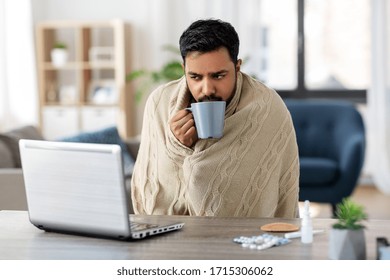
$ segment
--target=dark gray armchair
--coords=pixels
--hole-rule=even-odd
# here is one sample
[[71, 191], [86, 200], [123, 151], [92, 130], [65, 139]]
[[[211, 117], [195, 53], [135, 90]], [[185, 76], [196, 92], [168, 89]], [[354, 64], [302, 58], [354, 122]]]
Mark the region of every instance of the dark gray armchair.
[[362, 117], [353, 104], [347, 102], [335, 101], [295, 100], [287, 99], [285, 102], [291, 114], [295, 129], [299, 151], [300, 165], [300, 191], [299, 198], [301, 201], [308, 200], [321, 203], [331, 203], [334, 213], [336, 204], [342, 201], [342, 199], [351, 195], [356, 185], [363, 165], [365, 152], [365, 132]]

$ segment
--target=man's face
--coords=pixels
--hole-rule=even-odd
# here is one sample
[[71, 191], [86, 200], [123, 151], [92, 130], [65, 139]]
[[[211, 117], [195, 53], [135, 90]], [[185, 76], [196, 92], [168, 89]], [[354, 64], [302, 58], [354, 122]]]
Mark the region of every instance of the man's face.
[[236, 66], [231, 60], [227, 48], [222, 47], [217, 50], [205, 53], [201, 53], [196, 51], [188, 53], [185, 60], [184, 70], [188, 87], [192, 95], [196, 101], [219, 100], [230, 101], [233, 96], [235, 89], [237, 73], [240, 70], [241, 60], [238, 61]]

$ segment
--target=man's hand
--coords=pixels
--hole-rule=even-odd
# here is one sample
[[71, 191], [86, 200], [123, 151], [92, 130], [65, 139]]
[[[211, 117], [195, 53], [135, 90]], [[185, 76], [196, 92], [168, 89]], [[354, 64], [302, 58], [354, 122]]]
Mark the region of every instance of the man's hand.
[[178, 112], [170, 121], [170, 128], [173, 133], [178, 140], [184, 145], [188, 147], [192, 147], [198, 139], [197, 132], [195, 126], [195, 124], [192, 113], [184, 109]]

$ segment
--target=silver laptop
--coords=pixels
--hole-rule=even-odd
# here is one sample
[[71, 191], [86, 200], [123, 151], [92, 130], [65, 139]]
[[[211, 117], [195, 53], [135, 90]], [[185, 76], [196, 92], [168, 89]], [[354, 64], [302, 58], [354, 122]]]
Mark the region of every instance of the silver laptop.
[[125, 186], [121, 149], [119, 145], [60, 142], [27, 140], [21, 139], [19, 143], [27, 200], [29, 216], [31, 223], [42, 230], [66, 233], [99, 236], [124, 240], [142, 238], [183, 228], [184, 223], [177, 223], [165, 225], [153, 225], [145, 223], [131, 223], [128, 208], [128, 196]]

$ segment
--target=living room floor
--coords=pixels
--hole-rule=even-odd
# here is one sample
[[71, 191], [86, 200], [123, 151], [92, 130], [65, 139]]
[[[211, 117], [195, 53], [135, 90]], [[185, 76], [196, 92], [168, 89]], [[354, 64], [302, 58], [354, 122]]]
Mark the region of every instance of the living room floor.
[[[390, 219], [390, 195], [383, 194], [380, 190], [373, 185], [360, 185], [356, 187], [356, 188], [351, 197], [352, 200], [360, 204], [365, 207], [369, 219]], [[311, 203], [311, 208], [312, 216], [316, 218], [331, 218], [332, 214], [331, 210], [331, 206], [327, 204]], [[304, 205], [300, 202], [300, 206]]]

